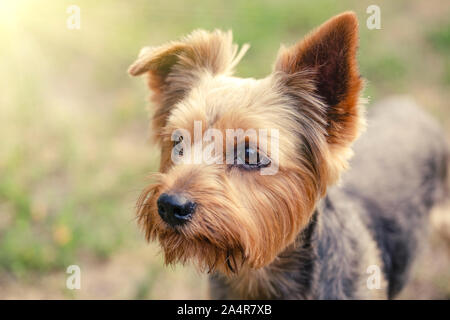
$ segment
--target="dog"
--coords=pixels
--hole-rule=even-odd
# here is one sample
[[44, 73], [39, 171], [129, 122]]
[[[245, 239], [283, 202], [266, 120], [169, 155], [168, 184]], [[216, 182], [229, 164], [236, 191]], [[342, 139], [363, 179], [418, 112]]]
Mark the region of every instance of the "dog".
[[[152, 133], [154, 140], [161, 148], [160, 172], [155, 174], [152, 182], [142, 193], [137, 202], [138, 219], [149, 241], [158, 240], [167, 264], [193, 262], [199, 270], [209, 273], [211, 299], [393, 299], [407, 282], [409, 271], [419, 246], [426, 239], [428, 211], [445, 191], [448, 154], [444, 136], [436, 123], [409, 99], [392, 98], [370, 108], [366, 130], [365, 100], [360, 96], [363, 84], [357, 65], [358, 23], [355, 13], [346, 12], [330, 19], [293, 46], [280, 48], [271, 74], [262, 79], [233, 77], [233, 70], [249, 47], [233, 45], [231, 32], [197, 30], [183, 39], [157, 47], [143, 48], [128, 72], [134, 76], [146, 74], [153, 101]], [[228, 129], [259, 130], [268, 134], [255, 142], [246, 135], [224, 136]], [[215, 130], [215, 138], [192, 141], [195, 129], [204, 135], [209, 130]], [[195, 160], [195, 155], [212, 145], [211, 156]], [[231, 154], [231, 161], [210, 161]], [[226, 152], [215, 148], [217, 144], [228, 147]], [[271, 174], [261, 174], [270, 167], [275, 168]]]

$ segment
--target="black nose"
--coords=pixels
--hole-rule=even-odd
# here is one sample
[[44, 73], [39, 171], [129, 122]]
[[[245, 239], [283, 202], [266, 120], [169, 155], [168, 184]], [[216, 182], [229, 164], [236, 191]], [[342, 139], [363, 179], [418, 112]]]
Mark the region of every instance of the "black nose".
[[170, 225], [173, 226], [180, 225], [186, 222], [191, 218], [196, 206], [194, 202], [192, 202], [185, 197], [181, 195], [175, 194], [171, 195], [164, 193], [157, 199], [158, 212], [161, 218]]

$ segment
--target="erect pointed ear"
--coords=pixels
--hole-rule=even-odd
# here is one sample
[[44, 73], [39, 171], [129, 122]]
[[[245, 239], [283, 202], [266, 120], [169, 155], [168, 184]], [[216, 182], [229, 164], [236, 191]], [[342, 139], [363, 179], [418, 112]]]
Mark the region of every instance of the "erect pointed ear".
[[222, 74], [227, 75], [232, 73], [234, 68], [250, 46], [244, 45], [238, 54], [238, 46], [232, 42], [232, 31], [224, 32], [217, 30], [210, 32], [196, 30], [181, 40], [173, 42], [157, 47], [147, 47], [142, 49], [137, 60], [131, 65], [128, 71], [131, 75], [136, 76], [147, 73], [149, 86], [153, 93], [153, 100], [157, 103], [153, 123], [157, 130], [163, 127], [172, 106], [183, 98], [186, 94], [196, 83], [203, 74], [208, 73], [212, 76]]
[[305, 82], [305, 77], [310, 78], [313, 84], [313, 94], [318, 97], [325, 105], [325, 117], [327, 137], [327, 142], [332, 145], [347, 147], [357, 137], [361, 121], [358, 111], [358, 101], [362, 84], [359, 74], [356, 57], [358, 38], [358, 23], [355, 13], [347, 12], [330, 19], [307, 36], [299, 43], [289, 48], [281, 48], [275, 66], [275, 72], [286, 75], [290, 80], [284, 85], [291, 86], [290, 91], [296, 90], [295, 86]]

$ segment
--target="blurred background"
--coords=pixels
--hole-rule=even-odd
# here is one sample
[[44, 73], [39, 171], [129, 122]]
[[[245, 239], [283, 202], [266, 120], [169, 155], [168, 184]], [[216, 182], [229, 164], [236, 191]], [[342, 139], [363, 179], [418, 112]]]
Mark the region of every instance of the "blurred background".
[[[188, 266], [164, 267], [156, 244], [146, 244], [134, 218], [136, 198], [147, 182], [148, 173], [157, 170], [158, 154], [148, 140], [147, 90], [143, 79], [132, 79], [125, 73], [142, 46], [161, 44], [191, 32], [194, 28], [215, 29], [233, 29], [236, 43], [250, 42], [251, 48], [237, 69], [237, 76], [263, 77], [269, 73], [280, 43], [292, 44], [302, 38], [306, 33], [332, 16], [346, 10], [354, 10], [360, 19], [360, 69], [368, 84], [363, 95], [374, 101], [391, 94], [409, 94], [438, 119], [450, 139], [450, 1], [401, 1], [243, 1], [235, 0], [219, 1], [153, 0], [149, 1], [15, 0], [0, 0], [0, 299], [31, 298], [80, 298], [183, 299], [207, 297], [207, 278]], [[418, 299], [450, 299], [450, 205], [433, 210], [431, 240], [413, 271], [413, 279], [400, 297]], [[66, 268], [73, 264], [81, 267], [81, 290], [66, 289]], [[367, 6], [377, 4], [381, 10], [381, 30], [369, 30], [366, 26]], [[81, 8], [80, 29], [69, 29], [66, 24], [71, 14], [66, 11], [71, 4]]]

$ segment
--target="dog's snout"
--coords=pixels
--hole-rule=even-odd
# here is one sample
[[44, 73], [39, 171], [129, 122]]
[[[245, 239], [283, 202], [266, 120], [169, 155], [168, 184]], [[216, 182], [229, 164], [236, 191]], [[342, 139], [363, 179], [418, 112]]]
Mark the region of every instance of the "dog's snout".
[[170, 194], [162, 193], [157, 201], [158, 211], [161, 218], [170, 225], [173, 226], [180, 225], [186, 222], [191, 218], [196, 206], [195, 203], [183, 196], [178, 194]]

